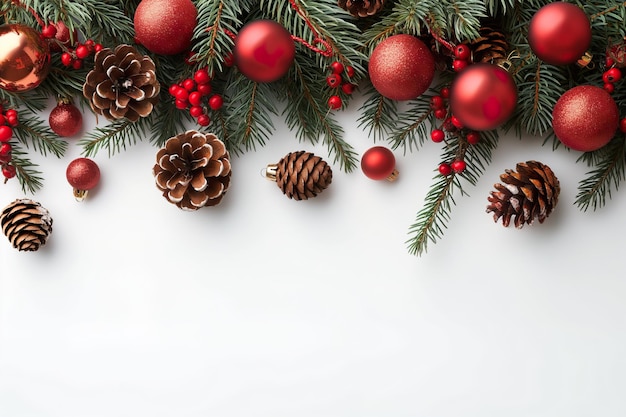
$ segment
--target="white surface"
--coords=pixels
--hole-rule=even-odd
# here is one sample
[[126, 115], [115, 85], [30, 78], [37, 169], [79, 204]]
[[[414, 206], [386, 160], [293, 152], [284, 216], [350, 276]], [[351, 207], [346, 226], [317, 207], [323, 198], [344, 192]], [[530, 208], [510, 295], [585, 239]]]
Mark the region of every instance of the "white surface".
[[[554, 152], [535, 138], [504, 138], [478, 187], [468, 189], [472, 197], [459, 197], [445, 238], [420, 258], [409, 255], [404, 241], [439, 163], [440, 144], [427, 143], [418, 153], [396, 155], [401, 178], [395, 183], [369, 181], [360, 171], [345, 175], [335, 164], [332, 186], [314, 200], [299, 202], [289, 200], [259, 172], [291, 151], [306, 149], [332, 161], [324, 146], [298, 142], [278, 120], [276, 134], [266, 147], [233, 159], [232, 187], [220, 206], [188, 214], [167, 203], [154, 184], [151, 170], [156, 152], [147, 140], [110, 159], [105, 152], [94, 158], [102, 170], [102, 183], [83, 204], [75, 202], [65, 178], [65, 166], [81, 152], [74, 143], [63, 160], [35, 157], [46, 177], [46, 187], [35, 196], [54, 217], [54, 231], [47, 245], [35, 253], [19, 253], [0, 235], [0, 416], [7, 417], [336, 417], [547, 417], [626, 416], [626, 279], [622, 274], [626, 194], [622, 191], [600, 212], [581, 213], [573, 204], [577, 185], [587, 167], [575, 163], [577, 153]], [[530, 158], [549, 164], [563, 184], [560, 204], [545, 224], [518, 230], [504, 228], [485, 213], [486, 197], [502, 171]], [[358, 103], [340, 116], [349, 141], [361, 154], [374, 144], [356, 124]], [[0, 207], [23, 195], [16, 180], [1, 187]]]

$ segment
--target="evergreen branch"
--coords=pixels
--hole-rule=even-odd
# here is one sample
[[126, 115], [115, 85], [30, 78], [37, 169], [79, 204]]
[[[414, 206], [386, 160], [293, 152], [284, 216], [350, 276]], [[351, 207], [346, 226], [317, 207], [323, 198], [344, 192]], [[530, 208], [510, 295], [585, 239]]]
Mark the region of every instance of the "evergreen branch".
[[371, 85], [369, 89], [365, 94], [367, 98], [359, 110], [361, 115], [358, 120], [359, 127], [368, 129], [368, 136], [373, 137], [374, 142], [384, 137], [394, 129], [398, 120], [397, 105], [396, 101], [388, 99], [380, 94]]
[[429, 135], [427, 129], [431, 127], [434, 119], [430, 103], [432, 96], [431, 94], [425, 93], [416, 99], [412, 100], [408, 109], [401, 114], [395, 124], [390, 133], [390, 141], [393, 148], [403, 147], [404, 151], [411, 150], [409, 151], [417, 150], [422, 146]]
[[177, 109], [170, 98], [166, 100], [162, 97], [153, 110], [153, 114], [149, 115], [153, 122], [150, 125], [151, 135], [150, 142], [157, 147], [162, 147], [168, 139], [177, 135], [187, 130], [186, 122], [192, 121], [188, 112]]
[[37, 116], [27, 109], [22, 109], [20, 113], [20, 124], [14, 128], [14, 133], [19, 142], [27, 148], [31, 147], [36, 151], [45, 156], [50, 153], [57, 157], [62, 157], [67, 149], [68, 145], [66, 141], [59, 138], [42, 119]]
[[107, 149], [109, 157], [127, 148], [127, 146], [136, 144], [139, 139], [144, 136], [145, 130], [145, 119], [139, 119], [136, 123], [126, 119], [122, 119], [113, 122], [104, 128], [98, 126], [94, 131], [87, 134], [85, 138], [80, 140], [78, 144], [83, 148], [82, 154], [87, 157], [94, 156], [103, 149]]
[[16, 176], [24, 193], [29, 192], [33, 194], [43, 187], [43, 178], [40, 171], [36, 169], [37, 165], [32, 162], [26, 155], [26, 153], [22, 148], [19, 143], [13, 143], [11, 164], [16, 167]]
[[[625, 179], [626, 173], [626, 143], [623, 136], [618, 136], [611, 141], [608, 145], [600, 150], [592, 153], [599, 153], [600, 160], [597, 161], [596, 168], [587, 173], [587, 177], [579, 182], [575, 203], [581, 210], [586, 211], [591, 207], [595, 210], [602, 207], [606, 204], [606, 198], [611, 198], [613, 189], [617, 191], [621, 182]], [[592, 160], [596, 157], [588, 157]]]

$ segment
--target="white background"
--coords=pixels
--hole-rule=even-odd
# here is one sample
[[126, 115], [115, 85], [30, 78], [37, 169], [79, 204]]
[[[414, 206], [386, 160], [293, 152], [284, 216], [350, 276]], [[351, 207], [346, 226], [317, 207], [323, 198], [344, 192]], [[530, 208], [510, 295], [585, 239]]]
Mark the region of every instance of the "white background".
[[[278, 118], [276, 134], [265, 147], [233, 159], [232, 187], [219, 206], [188, 213], [168, 203], [156, 188], [151, 171], [157, 150], [146, 140], [111, 158], [104, 152], [94, 158], [101, 168], [102, 182], [83, 204], [75, 201], [65, 178], [65, 166], [81, 153], [74, 138], [64, 159], [34, 157], [46, 177], [45, 188], [32, 197], [51, 211], [55, 226], [47, 245], [34, 253], [19, 253], [0, 235], [0, 416], [7, 417], [405, 417], [573, 417], [626, 415], [626, 281], [623, 272], [626, 193], [620, 190], [604, 210], [582, 213], [573, 205], [577, 185], [588, 167], [574, 163], [579, 153], [542, 147], [540, 138], [504, 137], [478, 187], [468, 187], [471, 197], [458, 197], [445, 237], [420, 258], [408, 254], [405, 242], [439, 162], [440, 145], [428, 142], [418, 153], [395, 153], [400, 177], [396, 183], [371, 181], [359, 171], [342, 173], [324, 146], [298, 142]], [[562, 183], [560, 205], [544, 224], [518, 230], [504, 228], [485, 212], [489, 192], [504, 169], [533, 158], [550, 165]], [[333, 184], [316, 199], [300, 202], [287, 199], [275, 184], [260, 176], [263, 168], [294, 150], [314, 151], [332, 164]], [[359, 100], [339, 115], [349, 141], [360, 154], [375, 144], [357, 124]], [[0, 188], [0, 207], [24, 195], [15, 179]], [[85, 131], [96, 123], [87, 115]]]

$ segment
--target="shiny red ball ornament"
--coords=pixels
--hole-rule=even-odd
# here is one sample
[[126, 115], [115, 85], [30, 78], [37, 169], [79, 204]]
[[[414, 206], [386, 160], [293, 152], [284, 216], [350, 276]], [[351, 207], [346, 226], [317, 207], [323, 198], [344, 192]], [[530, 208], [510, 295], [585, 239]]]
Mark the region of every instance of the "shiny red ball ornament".
[[539, 9], [532, 18], [530, 22], [528, 40], [531, 48], [538, 58], [549, 64], [558, 65], [567, 65], [575, 62], [583, 56], [591, 44], [591, 27], [589, 18], [581, 8], [574, 4], [565, 2], [553, 2]]
[[295, 45], [290, 33], [280, 24], [271, 20], [258, 20], [245, 24], [235, 38], [234, 53], [235, 63], [240, 72], [252, 81], [263, 83], [276, 81], [285, 75], [293, 63], [295, 56]]
[[62, 137], [70, 137], [76, 135], [82, 129], [83, 123], [82, 114], [78, 108], [68, 100], [61, 100], [54, 109], [50, 112], [49, 121], [50, 128], [58, 135]]
[[361, 161], [361, 168], [364, 174], [369, 178], [375, 180], [380, 180], [387, 179], [388, 181], [392, 181], [396, 180], [398, 176], [398, 172], [395, 167], [396, 163], [395, 157], [391, 150], [382, 146], [376, 146], [367, 150], [363, 155]]
[[190, 50], [192, 36], [197, 23], [197, 8], [191, 0], [142, 0], [136, 10], [134, 16], [135, 40], [153, 53], [164, 55], [174, 55]]
[[92, 160], [88, 158], [78, 158], [69, 163], [66, 172], [66, 177], [68, 182], [73, 188], [74, 195], [77, 201], [81, 201], [86, 198], [88, 191], [96, 187], [100, 179], [100, 171], [98, 165]]
[[450, 104], [452, 112], [464, 127], [478, 131], [495, 129], [505, 122], [514, 112], [517, 101], [517, 90], [514, 80], [506, 70], [496, 65], [486, 64], [473, 64], [457, 75], [450, 90]]
[[375, 89], [386, 98], [399, 101], [415, 99], [427, 90], [433, 80], [435, 72], [435, 59], [427, 45], [419, 39], [411, 35], [406, 34], [392, 35], [378, 44], [374, 49], [370, 57], [368, 67], [370, 79]]
[[573, 88], [565, 92], [556, 103], [553, 110], [553, 129], [556, 136], [563, 144], [572, 149], [585, 152], [597, 150], [606, 145], [614, 136], [619, 126], [619, 109], [611, 95], [602, 88], [589, 85], [581, 85]]

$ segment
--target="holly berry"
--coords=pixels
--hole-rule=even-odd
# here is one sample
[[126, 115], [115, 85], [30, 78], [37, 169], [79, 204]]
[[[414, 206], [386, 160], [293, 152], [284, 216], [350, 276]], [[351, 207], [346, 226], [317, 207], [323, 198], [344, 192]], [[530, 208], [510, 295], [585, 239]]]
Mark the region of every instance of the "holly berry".
[[342, 90], [345, 94], [350, 95], [354, 92], [355, 88], [355, 85], [350, 83], [343, 83], [341, 87]]
[[455, 59], [452, 64], [452, 68], [455, 72], [459, 72], [466, 68], [469, 65], [468, 61], [459, 59]]
[[330, 67], [333, 73], [338, 75], [342, 73], [344, 70], [344, 65], [340, 62], [336, 61], [332, 63], [331, 63]]
[[355, 75], [355, 71], [353, 67], [351, 66], [347, 66], [345, 70], [346, 70], [346, 74], [347, 74], [349, 78], [351, 78]]
[[192, 106], [189, 110], [191, 116], [195, 117], [196, 118], [204, 114], [204, 109], [200, 106]]
[[606, 83], [610, 83], [610, 84], [614, 83], [618, 81], [622, 78], [622, 74], [620, 70], [617, 68], [613, 67], [606, 71], [603, 75], [603, 81]]
[[186, 89], [187, 91], [191, 91], [195, 90], [196, 86], [196, 82], [192, 79], [190, 78], [186, 78], [182, 83], [182, 87]]
[[614, 90], [615, 92], [615, 88], [614, 84], [610, 83], [605, 83], [603, 87], [605, 91], [606, 91], [610, 94], [613, 94]]
[[328, 86], [332, 88], [336, 88], [340, 86], [342, 82], [342, 78], [339, 74], [333, 73], [326, 78], [326, 82]]
[[447, 176], [451, 174], [452, 173], [452, 169], [449, 163], [441, 163], [438, 168], [440, 174], [444, 176]]
[[182, 110], [187, 108], [189, 103], [185, 100], [177, 99], [175, 101], [175, 107]]
[[450, 121], [452, 125], [458, 129], [462, 129], [463, 128], [463, 124], [462, 123], [458, 118], [453, 115], [453, 116], [450, 117]]
[[215, 111], [220, 110], [223, 105], [223, 99], [221, 95], [215, 94], [217, 95], [214, 95], [210, 98], [208, 103], [210, 108]]
[[204, 127], [209, 125], [210, 123], [210, 119], [208, 115], [204, 114], [202, 114], [197, 118], [197, 122], [199, 125]]
[[454, 55], [458, 60], [462, 60], [467, 61], [470, 59], [471, 55], [471, 51], [468, 45], [464, 44], [458, 44], [454, 50]]
[[437, 119], [442, 120], [446, 118], [447, 116], [447, 111], [445, 108], [441, 108], [434, 111], [434, 115]]
[[12, 136], [13, 135], [13, 131], [11, 127], [6, 125], [2, 125], [1, 127], [0, 125], [0, 142], [8, 142]]
[[450, 88], [448, 87], [443, 87], [440, 92], [440, 94], [444, 99], [448, 99], [450, 94]]
[[477, 132], [473, 131], [466, 133], [466, 139], [468, 143], [472, 145], [476, 145], [480, 140], [480, 134]]
[[197, 91], [191, 91], [193, 92], [189, 93], [188, 98], [189, 103], [193, 106], [200, 106], [202, 102], [202, 97], [203, 97], [201, 93]]
[[10, 143], [6, 142], [0, 145], [0, 164], [10, 163], [11, 159], [12, 147]]
[[64, 66], [69, 67], [71, 66], [74, 60], [74, 59], [70, 53], [68, 52], [64, 52], [61, 56], [61, 61]]
[[439, 129], [433, 129], [435, 130], [431, 131], [431, 140], [436, 143], [438, 143], [442, 142], [445, 138], [445, 133], [443, 130]]
[[463, 172], [466, 168], [466, 163], [462, 160], [455, 160], [450, 166], [455, 173], [459, 173]]
[[621, 132], [626, 134], [626, 117], [625, 117], [620, 120], [619, 127]]
[[332, 95], [328, 100], [328, 105], [331, 109], [336, 110], [341, 108], [342, 106], [342, 100], [339, 96], [335, 95]]
[[10, 164], [4, 164], [2, 167], [2, 173], [5, 177], [5, 181], [16, 176], [16, 167]]
[[210, 83], [207, 83], [203, 84], [198, 84], [196, 88], [196, 92], [197, 90], [201, 95], [206, 96], [210, 94], [211, 94], [212, 90], [211, 84]]
[[7, 123], [13, 127], [17, 126], [19, 123], [18, 116], [18, 112], [14, 109], [8, 109], [5, 113], [4, 115]]
[[433, 110], [435, 110], [440, 109], [444, 107], [444, 98], [441, 96], [433, 96], [430, 101], [430, 105]]
[[82, 44], [77, 46], [75, 50], [75, 54], [78, 59], [83, 59], [87, 58], [90, 54], [91, 52], [87, 45], [83, 45]]
[[43, 37], [49, 39], [51, 39], [55, 37], [57, 33], [57, 29], [55, 25], [53, 24], [48, 24], [43, 27], [41, 32]]
[[193, 78], [196, 83], [201, 84], [205, 84], [210, 82], [211, 78], [206, 68], [202, 68], [202, 69], [197, 70], [194, 74]]

